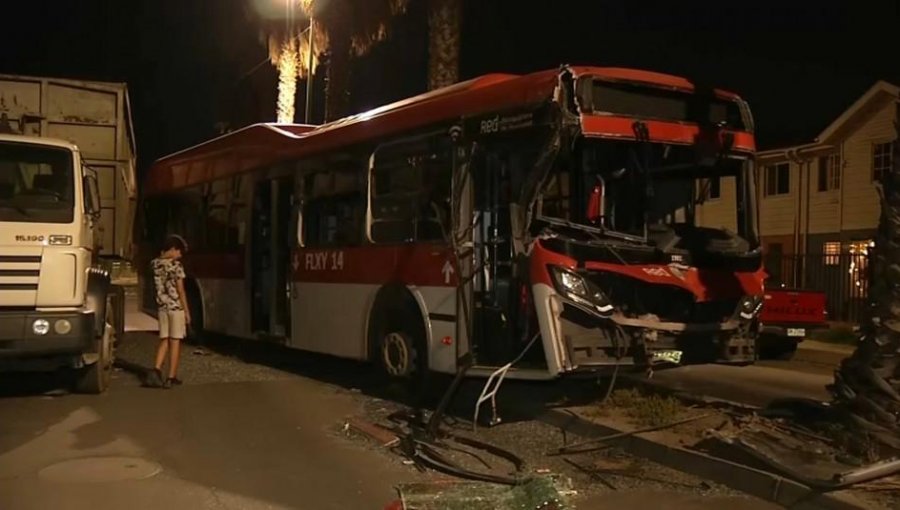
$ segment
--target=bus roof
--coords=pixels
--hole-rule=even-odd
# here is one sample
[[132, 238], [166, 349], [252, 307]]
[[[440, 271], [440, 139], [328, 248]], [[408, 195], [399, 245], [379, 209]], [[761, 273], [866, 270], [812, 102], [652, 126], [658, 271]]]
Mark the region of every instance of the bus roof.
[[[654, 72], [623, 68], [568, 66], [525, 75], [489, 74], [419, 95], [319, 126], [265, 123], [252, 125], [167, 156], [154, 163], [145, 182], [145, 193], [152, 194], [189, 186], [285, 161], [359, 143], [377, 137], [382, 137], [457, 118], [502, 111], [539, 104], [551, 98], [563, 71], [568, 70], [576, 78], [587, 76], [614, 81], [627, 81], [692, 92], [695, 85], [687, 79]], [[717, 96], [728, 99], [739, 99], [732, 93], [715, 89]]]

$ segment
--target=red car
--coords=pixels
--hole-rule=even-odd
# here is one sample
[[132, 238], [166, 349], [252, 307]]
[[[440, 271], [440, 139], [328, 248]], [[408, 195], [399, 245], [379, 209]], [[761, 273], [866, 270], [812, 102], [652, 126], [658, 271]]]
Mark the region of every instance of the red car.
[[826, 295], [822, 292], [802, 289], [788, 288], [781, 285], [767, 283], [765, 293], [763, 306], [759, 317], [760, 329], [758, 352], [760, 359], [790, 359], [795, 353], [799, 343], [807, 337], [811, 330], [827, 328]]

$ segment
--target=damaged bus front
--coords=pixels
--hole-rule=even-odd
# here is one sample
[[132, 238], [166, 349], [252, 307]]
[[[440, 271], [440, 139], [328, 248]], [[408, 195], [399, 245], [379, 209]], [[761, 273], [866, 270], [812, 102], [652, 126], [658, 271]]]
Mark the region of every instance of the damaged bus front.
[[749, 363], [755, 360], [756, 318], [762, 303], [764, 273], [756, 232], [755, 184], [752, 164], [755, 147], [750, 109], [739, 97], [721, 91], [703, 90], [684, 80], [648, 72], [617, 79], [614, 71], [605, 70], [602, 77], [592, 75], [591, 69], [566, 68], [551, 108], [556, 113], [522, 181], [518, 204], [511, 207], [512, 239], [520, 266], [522, 293], [531, 293], [533, 329], [539, 330], [548, 369], [552, 375], [610, 365], [650, 366], [677, 363]]

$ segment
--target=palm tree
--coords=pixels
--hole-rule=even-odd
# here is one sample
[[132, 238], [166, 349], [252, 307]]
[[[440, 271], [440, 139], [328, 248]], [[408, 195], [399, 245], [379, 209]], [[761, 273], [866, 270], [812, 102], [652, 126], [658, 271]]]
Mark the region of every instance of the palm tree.
[[849, 422], [849, 426], [859, 440], [878, 445], [882, 450], [880, 457], [900, 453], [900, 103], [898, 103], [895, 125], [899, 140], [894, 143], [893, 166], [878, 187], [881, 200], [881, 213], [869, 278], [872, 303], [871, 321], [867, 324], [853, 354], [843, 361], [835, 376], [834, 384], [829, 387], [834, 399], [835, 407]]
[[330, 121], [349, 114], [349, 91], [351, 80], [351, 58], [365, 55], [374, 46], [388, 37], [391, 20], [406, 10], [409, 0], [312, 0], [312, 13], [326, 34], [326, 45], [318, 48], [327, 49], [329, 59], [325, 97], [325, 120]]
[[429, 0], [428, 22], [429, 26], [429, 52], [428, 75], [428, 88], [431, 90], [450, 85], [459, 81], [459, 60], [461, 36], [462, 5], [461, 0]]
[[[352, 58], [364, 55], [374, 46], [389, 35], [390, 20], [406, 10], [409, 0], [287, 0], [285, 9], [272, 9], [270, 0], [256, 2], [256, 9], [248, 9], [248, 16], [261, 27], [262, 37], [268, 47], [270, 59], [279, 71], [279, 88], [278, 111], [280, 121], [293, 122], [297, 79], [309, 78], [310, 31], [305, 30], [310, 15], [315, 19], [313, 67], [313, 77], [323, 54], [328, 55], [325, 120], [333, 120], [349, 113], [349, 91]], [[291, 7], [298, 10], [291, 16]]]

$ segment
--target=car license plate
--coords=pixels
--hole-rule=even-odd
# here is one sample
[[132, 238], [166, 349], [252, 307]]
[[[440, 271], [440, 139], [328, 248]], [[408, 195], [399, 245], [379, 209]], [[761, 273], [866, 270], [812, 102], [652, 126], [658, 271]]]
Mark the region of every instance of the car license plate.
[[682, 351], [676, 350], [666, 350], [662, 351], [655, 351], [652, 356], [654, 361], [667, 362], [675, 364], [680, 364], [682, 357]]
[[804, 328], [788, 328], [787, 331], [787, 336], [792, 337], [805, 337], [806, 332]]

